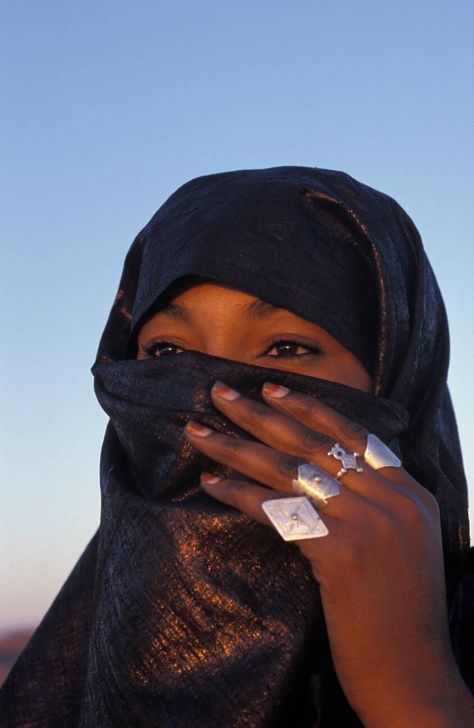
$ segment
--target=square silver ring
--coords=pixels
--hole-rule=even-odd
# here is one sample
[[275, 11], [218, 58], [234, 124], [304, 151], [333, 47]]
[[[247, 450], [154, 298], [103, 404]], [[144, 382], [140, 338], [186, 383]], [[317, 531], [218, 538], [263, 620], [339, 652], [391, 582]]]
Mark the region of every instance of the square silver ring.
[[329, 532], [327, 527], [318, 513], [313, 507], [306, 496], [300, 497], [285, 497], [269, 500], [262, 503], [262, 508], [274, 527], [285, 541], [293, 541], [327, 536]]

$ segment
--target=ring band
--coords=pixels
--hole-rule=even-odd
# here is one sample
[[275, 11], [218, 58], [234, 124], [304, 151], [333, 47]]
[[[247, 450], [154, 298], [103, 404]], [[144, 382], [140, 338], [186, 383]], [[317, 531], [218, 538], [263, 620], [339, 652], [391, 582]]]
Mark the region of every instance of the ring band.
[[298, 474], [297, 478], [292, 481], [292, 486], [295, 493], [306, 496], [319, 508], [324, 507], [327, 503], [328, 499], [339, 494], [340, 490], [338, 481], [313, 463], [306, 462], [300, 465], [297, 472]]
[[262, 502], [262, 508], [276, 530], [285, 541], [293, 541], [327, 536], [329, 532], [324, 522], [306, 497], [283, 497]]
[[402, 465], [401, 461], [376, 435], [369, 433], [366, 448], [364, 454], [364, 459], [370, 466], [376, 470], [385, 467], [391, 467], [400, 468]]

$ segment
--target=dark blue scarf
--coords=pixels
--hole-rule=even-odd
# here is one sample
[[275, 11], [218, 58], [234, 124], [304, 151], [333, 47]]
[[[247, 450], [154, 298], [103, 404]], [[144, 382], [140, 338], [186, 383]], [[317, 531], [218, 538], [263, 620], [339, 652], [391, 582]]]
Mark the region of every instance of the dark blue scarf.
[[[393, 200], [341, 173], [299, 166], [212, 175], [191, 181], [174, 193], [137, 237], [127, 256], [117, 296], [105, 328], [93, 370], [98, 400], [110, 417], [101, 456], [102, 510], [100, 528], [18, 662], [2, 692], [1, 705], [7, 725], [193, 728], [360, 725], [341, 694], [330, 657], [317, 585], [296, 546], [282, 542], [274, 531], [207, 497], [198, 487], [198, 473], [210, 465], [183, 440], [182, 427], [191, 416], [238, 437], [248, 437], [213, 408], [208, 391], [218, 378], [256, 399], [266, 378], [313, 395], [369, 428], [398, 451], [407, 470], [435, 495], [440, 506], [448, 589], [456, 634], [463, 634], [458, 584], [468, 548], [466, 487], [454, 417], [447, 388], [448, 332], [440, 293], [413, 223]], [[247, 365], [191, 352], [154, 361], [134, 361], [137, 331], [160, 303], [170, 284], [191, 274], [239, 288], [321, 325], [362, 361], [376, 382], [374, 395], [319, 379]]]

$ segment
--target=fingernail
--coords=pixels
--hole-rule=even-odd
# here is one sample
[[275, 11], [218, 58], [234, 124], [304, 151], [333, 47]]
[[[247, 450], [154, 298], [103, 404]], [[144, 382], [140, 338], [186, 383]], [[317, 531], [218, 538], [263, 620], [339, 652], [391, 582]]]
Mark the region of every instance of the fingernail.
[[191, 420], [187, 423], [186, 427], [186, 431], [192, 435], [201, 437], [205, 437], [209, 436], [213, 431], [209, 428], [196, 422]]
[[263, 393], [268, 396], [276, 398], [282, 398], [286, 396], [290, 391], [289, 389], [283, 386], [268, 382], [263, 385]]
[[227, 400], [232, 401], [240, 397], [240, 393], [229, 387], [222, 382], [217, 380], [213, 386], [212, 390], [214, 394]]
[[201, 472], [200, 480], [202, 484], [207, 485], [212, 485], [216, 484], [222, 480], [221, 478], [211, 473], [207, 472], [203, 472], [202, 474]]

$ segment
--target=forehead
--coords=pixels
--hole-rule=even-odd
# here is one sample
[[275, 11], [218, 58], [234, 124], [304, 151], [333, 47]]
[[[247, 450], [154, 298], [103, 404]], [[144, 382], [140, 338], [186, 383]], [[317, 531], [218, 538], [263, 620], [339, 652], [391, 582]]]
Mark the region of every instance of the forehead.
[[268, 317], [285, 310], [235, 287], [220, 284], [204, 279], [196, 277], [187, 277], [186, 280], [178, 281], [168, 288], [151, 309], [146, 319], [145, 324], [152, 318], [160, 314], [165, 314], [184, 321], [193, 321], [193, 311], [213, 313], [224, 312], [231, 310], [248, 318], [257, 320]]

